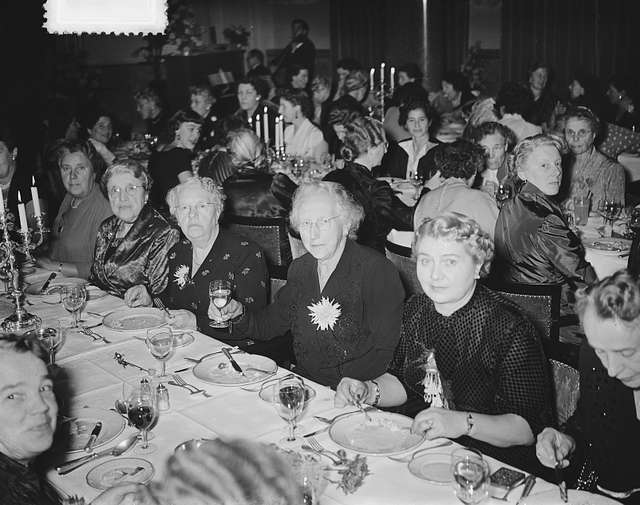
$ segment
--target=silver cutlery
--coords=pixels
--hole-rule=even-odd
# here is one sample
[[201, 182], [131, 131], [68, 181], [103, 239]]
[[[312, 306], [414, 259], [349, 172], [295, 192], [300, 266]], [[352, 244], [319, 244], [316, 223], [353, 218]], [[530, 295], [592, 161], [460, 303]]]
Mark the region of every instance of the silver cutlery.
[[173, 320], [173, 317], [162, 301], [159, 297], [153, 297], [153, 301], [154, 305], [164, 311], [169, 318]]
[[95, 425], [85, 446], [84, 449], [85, 452], [90, 453], [92, 450], [93, 446], [97, 439], [101, 431], [102, 427], [102, 422], [98, 421]]
[[534, 475], [530, 474], [525, 480], [524, 488], [522, 493], [516, 504], [517, 505], [522, 505], [527, 496], [528, 497], [534, 486], [536, 481], [536, 477]]
[[634, 488], [627, 491], [623, 491], [619, 492], [609, 490], [598, 485], [597, 484], [597, 489], [603, 493], [612, 497], [616, 499], [625, 499], [636, 493], [640, 492], [640, 487]]
[[364, 414], [367, 421], [371, 423], [372, 419], [367, 410], [366, 411], [361, 401], [359, 400], [355, 400], [355, 406]]
[[[317, 420], [328, 424], [332, 424], [338, 417], [344, 416], [358, 412], [359, 411], [354, 411], [350, 412], [339, 414], [331, 418], [328, 418], [316, 415], [312, 416]], [[367, 407], [363, 408], [367, 411], [369, 411], [378, 410], [373, 407]]]
[[331, 456], [336, 458], [341, 464], [342, 460], [338, 454], [325, 448], [318, 442], [316, 438], [312, 437], [308, 437], [308, 442], [309, 446], [315, 451], [322, 454], [327, 454]]
[[48, 287], [51, 281], [57, 276], [57, 272], [52, 272], [46, 280], [42, 286], [40, 292], [41, 294], [45, 294]]
[[330, 425], [329, 425], [322, 428], [306, 434], [301, 436], [304, 438], [306, 438], [311, 437], [324, 432], [328, 430], [330, 427]]
[[561, 499], [564, 503], [568, 503], [567, 488], [566, 483], [561, 465], [561, 461], [557, 459], [555, 467], [555, 476]]
[[[224, 351], [218, 350], [210, 353], [208, 353], [199, 358], [195, 358], [185, 357], [184, 359], [186, 360], [197, 364], [200, 363], [207, 358], [215, 355], [220, 354]], [[227, 348], [231, 354], [241, 353], [244, 351], [241, 351], [238, 347], [234, 347], [232, 348]]]
[[231, 355], [229, 349], [223, 347], [222, 351], [225, 356], [229, 361], [231, 364], [233, 369], [244, 377], [246, 377], [246, 375], [244, 371]]
[[95, 340], [98, 341], [100, 340], [106, 344], [109, 344], [113, 342], [109, 340], [100, 334], [96, 332], [90, 328], [85, 326], [84, 326], [80, 328], [82, 332], [90, 336]]
[[149, 369], [144, 368], [134, 363], [126, 361], [124, 358], [124, 355], [118, 352], [114, 352], [114, 358], [117, 362], [117, 363], [121, 365], [125, 368], [128, 366], [132, 366], [148, 374], [149, 374]]
[[409, 455], [401, 456], [387, 456], [388, 459], [399, 462], [407, 463], [413, 460], [417, 455], [428, 451], [432, 449], [444, 447], [452, 445], [453, 442], [449, 440], [446, 440], [436, 444], [418, 450]]
[[56, 470], [59, 475], [64, 475], [95, 459], [106, 456], [119, 456], [121, 455], [137, 443], [137, 433], [119, 443], [115, 446], [96, 453], [96, 452], [91, 454], [65, 463], [57, 467]]
[[176, 374], [173, 374], [172, 377], [177, 385], [183, 387], [192, 391], [191, 395], [192, 394], [196, 394], [201, 393], [207, 398], [211, 398], [212, 396], [204, 390], [186, 382], [182, 377]]

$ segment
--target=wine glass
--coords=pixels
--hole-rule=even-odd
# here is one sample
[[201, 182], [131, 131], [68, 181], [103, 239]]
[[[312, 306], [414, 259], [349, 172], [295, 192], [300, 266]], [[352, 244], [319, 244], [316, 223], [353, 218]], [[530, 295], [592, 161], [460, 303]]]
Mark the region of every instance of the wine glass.
[[131, 425], [139, 430], [142, 438], [142, 444], [137, 447], [135, 451], [139, 454], [150, 454], [156, 451], [156, 447], [148, 442], [148, 431], [155, 423], [158, 416], [157, 399], [154, 391], [150, 384], [143, 381], [140, 385], [134, 388], [127, 400], [127, 416]]
[[468, 505], [478, 503], [488, 496], [488, 481], [490, 473], [489, 467], [487, 463], [483, 458], [480, 452], [470, 448], [460, 448], [452, 452], [451, 459], [451, 468], [454, 479], [455, 493], [457, 498], [462, 502]]
[[74, 320], [74, 327], [77, 328], [80, 321], [79, 317], [81, 310], [85, 303], [87, 298], [87, 294], [84, 285], [75, 284], [77, 285], [67, 285], [62, 288], [62, 302], [65, 309], [73, 314]]
[[161, 372], [159, 376], [161, 378], [166, 378], [166, 362], [170, 357], [174, 349], [174, 336], [170, 327], [166, 326], [159, 329], [151, 329], [147, 331], [146, 343], [151, 353], [157, 360], [161, 362]]
[[[213, 303], [216, 308], [221, 309], [227, 305], [231, 299], [232, 289], [231, 281], [218, 279], [220, 280], [212, 280], [209, 285], [209, 295], [211, 303]], [[229, 326], [229, 321], [220, 321], [214, 320], [208, 325], [214, 328], [225, 328]]]
[[296, 422], [304, 407], [305, 395], [305, 388], [303, 380], [296, 376], [286, 376], [278, 381], [274, 404], [278, 413], [288, 424], [288, 433], [287, 437], [280, 441], [281, 445], [290, 444], [297, 441], [295, 435]]
[[47, 350], [49, 355], [49, 365], [55, 365], [55, 354], [62, 346], [64, 342], [66, 330], [60, 321], [57, 328], [41, 328], [36, 331], [37, 336]]

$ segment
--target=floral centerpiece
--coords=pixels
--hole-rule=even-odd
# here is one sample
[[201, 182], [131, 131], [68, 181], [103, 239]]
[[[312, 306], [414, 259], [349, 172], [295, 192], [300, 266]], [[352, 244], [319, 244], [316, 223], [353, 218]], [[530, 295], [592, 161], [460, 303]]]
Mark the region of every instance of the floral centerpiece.
[[225, 38], [229, 41], [229, 43], [239, 48], [246, 48], [248, 45], [248, 40], [251, 34], [251, 31], [241, 25], [232, 25], [224, 29], [223, 34]]

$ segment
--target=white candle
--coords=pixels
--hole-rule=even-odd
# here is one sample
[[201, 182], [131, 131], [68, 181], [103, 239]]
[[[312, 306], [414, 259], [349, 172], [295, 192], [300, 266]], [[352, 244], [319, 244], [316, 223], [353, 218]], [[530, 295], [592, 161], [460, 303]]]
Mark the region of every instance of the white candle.
[[282, 115], [280, 115], [280, 132], [281, 148], [283, 148], [285, 147], [284, 138], [284, 119]]
[[269, 144], [269, 127], [268, 114], [268, 110], [267, 106], [264, 106], [263, 113], [263, 119], [264, 139], [265, 145], [268, 146]]
[[384, 84], [385, 75], [385, 65], [387, 65], [383, 62], [380, 67], [380, 79], [381, 89]]
[[41, 215], [41, 207], [40, 209], [38, 190], [36, 186], [34, 177], [32, 175], [32, 180], [31, 193], [34, 210], [34, 213], [36, 217], [40, 217]]
[[257, 135], [260, 140], [261, 138], [261, 131], [260, 116], [257, 116], [256, 121], [256, 135]]
[[3, 215], [5, 214], [5, 209], [3, 193], [1, 189], [0, 190], [0, 214]]
[[373, 91], [374, 89], [375, 67], [371, 67], [370, 70], [369, 74], [370, 86], [370, 91]]
[[395, 71], [396, 71], [395, 67], [391, 67], [390, 74], [390, 88], [391, 92], [393, 92], [395, 87]]
[[18, 208], [20, 225], [21, 231], [25, 232], [28, 231], [28, 227], [27, 222], [25, 206], [22, 202], [21, 194], [18, 189]]
[[280, 134], [279, 126], [280, 128], [280, 118], [276, 116], [275, 125], [275, 147], [277, 151], [280, 147], [280, 137], [279, 132]]
[[253, 120], [252, 116], [249, 116], [248, 119], [248, 124], [250, 129], [253, 129]]

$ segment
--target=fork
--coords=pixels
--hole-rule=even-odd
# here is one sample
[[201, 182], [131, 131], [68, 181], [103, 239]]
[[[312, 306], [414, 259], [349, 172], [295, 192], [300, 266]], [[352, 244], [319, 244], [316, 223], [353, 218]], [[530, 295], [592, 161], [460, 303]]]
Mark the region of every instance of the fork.
[[402, 456], [387, 456], [387, 458], [398, 462], [407, 463], [413, 460], [417, 455], [432, 449], [439, 448], [451, 445], [454, 443], [450, 440], [444, 440], [444, 441], [422, 449], [420, 449], [408, 455]]
[[87, 335], [92, 337], [95, 341], [101, 340], [102, 341], [106, 344], [108, 344], [112, 343], [112, 342], [100, 334], [87, 327], [81, 327], [83, 333]]
[[[323, 417], [322, 416], [314, 415], [313, 417], [317, 420], [324, 423], [331, 424], [339, 417], [349, 415], [347, 414], [352, 414], [361, 411], [352, 411], [354, 412], [350, 412], [339, 414], [331, 418]], [[365, 411], [369, 411], [378, 410], [373, 407], [365, 407], [364, 409]]]
[[201, 393], [207, 398], [211, 398], [212, 396], [204, 390], [186, 382], [181, 376], [177, 374], [173, 374], [172, 377], [176, 383], [180, 386], [184, 387], [191, 390], [193, 394]]
[[310, 436], [307, 440], [311, 448], [315, 451], [322, 454], [322, 453], [331, 455], [338, 459], [341, 463], [342, 460], [337, 453], [329, 450], [323, 447], [317, 440], [314, 436]]
[[165, 312], [170, 319], [173, 319], [173, 317], [162, 301], [159, 297], [153, 297], [153, 303], [159, 308]]

